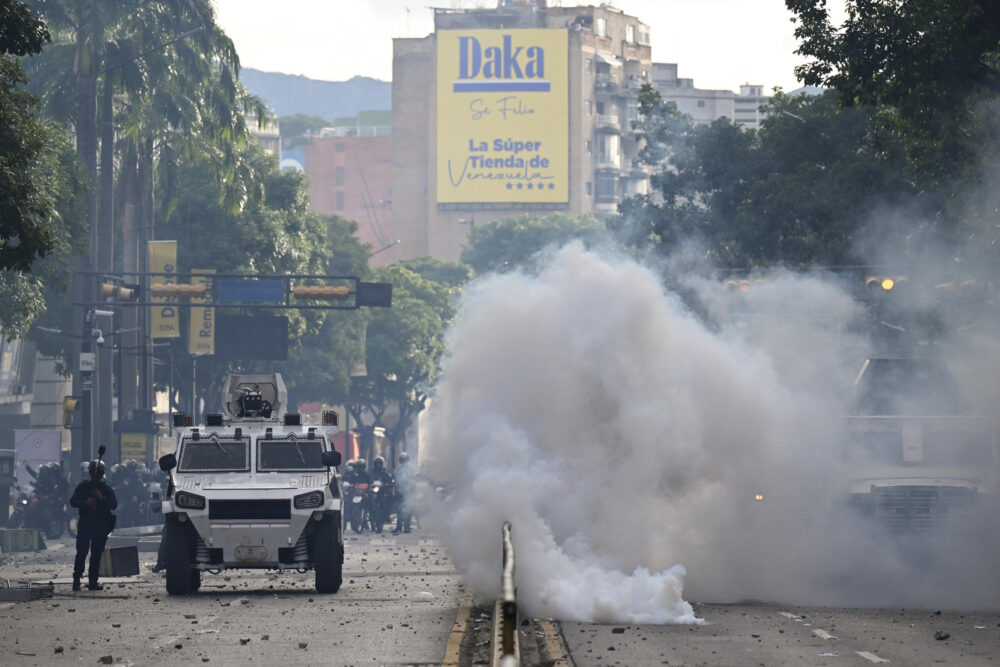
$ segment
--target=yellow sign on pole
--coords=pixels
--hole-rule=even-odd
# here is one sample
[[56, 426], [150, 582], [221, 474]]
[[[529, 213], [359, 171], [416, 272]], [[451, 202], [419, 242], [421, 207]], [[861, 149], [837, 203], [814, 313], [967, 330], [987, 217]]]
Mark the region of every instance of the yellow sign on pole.
[[[177, 258], [177, 241], [149, 241], [148, 246], [148, 253], [150, 272], [169, 274], [165, 276], [153, 276], [150, 280], [151, 285], [160, 284], [176, 284]], [[165, 304], [161, 306], [153, 305], [151, 309], [151, 326], [150, 335], [154, 338], [180, 338], [179, 308], [169, 305], [177, 300], [173, 297], [150, 297], [150, 301], [154, 304]]]
[[[190, 311], [190, 316], [188, 338], [188, 352], [192, 355], [215, 355], [214, 324], [214, 308], [192, 307]], [[204, 276], [192, 276], [192, 284], [204, 284], [206, 289], [205, 298], [191, 298], [191, 303], [202, 303], [213, 300], [212, 291], [212, 276]], [[192, 269], [192, 274], [214, 274], [215, 270], [205, 269]]]
[[134, 459], [140, 463], [145, 463], [146, 459], [147, 449], [146, 445], [147, 441], [147, 435], [139, 433], [121, 433], [121, 460]]
[[491, 29], [483, 30], [438, 30], [437, 35], [437, 199], [440, 203], [514, 202], [549, 203], [568, 202], [568, 32], [563, 29]]

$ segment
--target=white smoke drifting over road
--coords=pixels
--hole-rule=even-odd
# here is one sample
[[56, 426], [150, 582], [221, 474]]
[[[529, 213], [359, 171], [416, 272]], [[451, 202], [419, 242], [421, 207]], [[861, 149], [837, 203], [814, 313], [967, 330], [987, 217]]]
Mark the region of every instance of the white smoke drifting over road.
[[[708, 310], [698, 319], [663, 288], [658, 275], [628, 260], [608, 260], [573, 244], [555, 254], [547, 269], [535, 278], [516, 273], [491, 277], [470, 288], [449, 339], [444, 372], [422, 433], [422, 458], [433, 459], [436, 475], [453, 485], [451, 501], [436, 514], [450, 553], [473, 591], [495, 595], [499, 590], [501, 523], [510, 519], [517, 553], [518, 602], [533, 616], [603, 622], [698, 623], [682, 592], [687, 567], [688, 589], [702, 601], [732, 601], [750, 598], [806, 602], [833, 601], [855, 564], [840, 546], [871, 544], [843, 518], [830, 512], [838, 462], [829, 449], [857, 366], [843, 358], [858, 359], [857, 342], [844, 332], [859, 309], [841, 290], [815, 279], [777, 275], [755, 294], [757, 310], [771, 313], [767, 326], [731, 316], [736, 296], [722, 292], [717, 281], [688, 284]], [[781, 303], [817, 303], [813, 316], [784, 316]], [[881, 558], [888, 572], [898, 564], [894, 555]], [[878, 560], [870, 550], [859, 549], [865, 559]]]

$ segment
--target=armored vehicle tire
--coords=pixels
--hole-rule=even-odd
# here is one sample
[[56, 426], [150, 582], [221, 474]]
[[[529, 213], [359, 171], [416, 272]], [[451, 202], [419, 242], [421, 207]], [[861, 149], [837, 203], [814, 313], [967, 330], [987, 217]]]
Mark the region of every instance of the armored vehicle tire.
[[323, 594], [332, 594], [338, 592], [342, 582], [342, 573], [344, 554], [343, 546], [338, 538], [338, 521], [331, 517], [326, 517], [318, 526], [314, 537], [315, 553], [315, 586], [318, 593]]
[[191, 592], [196, 592], [200, 589], [201, 581], [201, 571], [195, 568], [190, 568], [190, 588]]
[[191, 546], [191, 535], [187, 527], [179, 522], [175, 516], [168, 516], [164, 530], [166, 575], [166, 588], [169, 595], [186, 595], [192, 591], [192, 584], [193, 578], [190, 560]]

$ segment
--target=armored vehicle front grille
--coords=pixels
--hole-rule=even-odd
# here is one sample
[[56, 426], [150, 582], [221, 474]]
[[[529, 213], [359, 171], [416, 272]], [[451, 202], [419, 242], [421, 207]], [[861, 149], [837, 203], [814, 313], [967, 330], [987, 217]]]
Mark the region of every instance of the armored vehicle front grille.
[[322, 462], [323, 445], [324, 440], [317, 438], [311, 439], [291, 435], [272, 440], [258, 439], [258, 454], [257, 469], [261, 472], [273, 471], [296, 472], [317, 471], [326, 469]]
[[922, 529], [929, 528], [947, 519], [951, 516], [959, 515], [970, 506], [974, 498], [974, 492], [968, 489], [961, 488], [926, 486], [896, 486], [876, 489], [876, 510], [878, 517], [892, 527], [898, 529]]
[[280, 499], [276, 500], [209, 500], [209, 520], [256, 521], [289, 520], [291, 515], [291, 504], [289, 499]]

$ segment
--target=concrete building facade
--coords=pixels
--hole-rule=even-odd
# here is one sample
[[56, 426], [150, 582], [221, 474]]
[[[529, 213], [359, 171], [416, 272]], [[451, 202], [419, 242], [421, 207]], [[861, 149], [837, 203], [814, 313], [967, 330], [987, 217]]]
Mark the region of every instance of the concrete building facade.
[[766, 116], [766, 111], [761, 111], [770, 101], [770, 97], [766, 96], [761, 85], [741, 84], [739, 94], [729, 90], [711, 90], [695, 88], [693, 79], [678, 77], [678, 65], [674, 63], [654, 63], [652, 67], [653, 73], [653, 86], [665, 101], [673, 101], [681, 112], [691, 116], [695, 123], [710, 123], [720, 118], [726, 118], [746, 129], [759, 129], [761, 120]]
[[[393, 39], [392, 140], [392, 206], [396, 235], [400, 240], [397, 258], [428, 256], [457, 261], [469, 230], [476, 224], [523, 214], [545, 215], [548, 210], [578, 214], [612, 215], [623, 197], [648, 191], [649, 172], [634, 165], [639, 149], [630, 125], [638, 116], [638, 96], [641, 85], [653, 79], [649, 27], [636, 18], [610, 6], [548, 7], [544, 1], [507, 0], [494, 9], [435, 9], [435, 33], [422, 38]], [[557, 156], [565, 165], [565, 196], [558, 201], [527, 201], [522, 197], [507, 201], [497, 198], [474, 201], [439, 201], [439, 141], [454, 128], [438, 126], [443, 110], [438, 108], [439, 87], [453, 83], [438, 81], [438, 44], [445, 31], [464, 31], [479, 36], [513, 30], [562, 31], [566, 42], [566, 72], [555, 72], [552, 78], [565, 77], [569, 110], [557, 132], [566, 132], [567, 154]], [[522, 54], [519, 47], [506, 54]]]
[[354, 133], [344, 130], [342, 134], [332, 131], [320, 136], [311, 137], [304, 149], [305, 171], [309, 181], [310, 209], [317, 212], [334, 215], [357, 222], [358, 226], [357, 237], [372, 247], [371, 266], [382, 266], [399, 258], [393, 224], [390, 184], [392, 173], [392, 136], [375, 136], [362, 129]]

